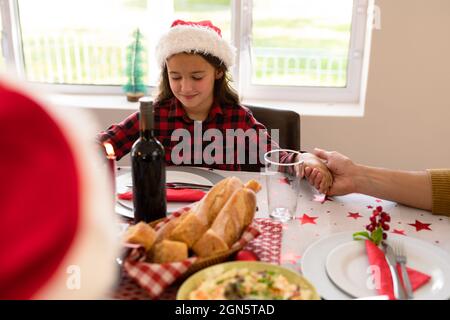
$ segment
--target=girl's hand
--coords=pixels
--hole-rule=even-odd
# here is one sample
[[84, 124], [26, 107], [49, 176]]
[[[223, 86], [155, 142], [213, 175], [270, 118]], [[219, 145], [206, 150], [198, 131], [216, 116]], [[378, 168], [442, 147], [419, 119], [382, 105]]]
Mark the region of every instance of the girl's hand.
[[333, 177], [325, 164], [321, 159], [314, 155], [309, 153], [303, 153], [301, 157], [303, 161], [303, 166], [299, 165], [299, 168], [297, 168], [297, 174], [300, 178], [304, 177], [308, 180], [310, 184], [316, 188], [319, 192], [323, 193], [327, 193], [333, 182]]

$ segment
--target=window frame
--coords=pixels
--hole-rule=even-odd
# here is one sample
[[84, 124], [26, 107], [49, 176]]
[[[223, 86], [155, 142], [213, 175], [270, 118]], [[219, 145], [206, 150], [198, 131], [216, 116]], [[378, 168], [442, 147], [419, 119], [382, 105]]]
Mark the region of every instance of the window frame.
[[8, 72], [14, 73], [19, 77], [24, 77], [25, 73], [24, 62], [24, 58], [22, 52], [22, 45], [20, 37], [20, 28], [18, 24], [19, 19], [18, 4], [17, 0], [0, 0], [0, 9], [2, 17], [3, 30], [1, 38], [4, 57]]
[[[250, 68], [240, 68], [238, 72], [239, 86], [239, 90], [243, 99], [252, 99], [275, 100], [274, 97], [283, 97], [282, 100], [291, 101], [318, 102], [336, 102], [357, 103], [360, 98], [360, 93], [362, 81], [363, 59], [364, 59], [366, 39], [366, 31], [371, 0], [354, 0], [353, 5], [352, 21], [350, 43], [348, 56], [347, 75], [347, 86], [342, 88], [330, 87], [283, 86], [265, 85], [257, 85], [251, 84], [251, 78], [252, 76]], [[251, 50], [252, 10], [252, 0], [239, 0], [235, 2], [241, 7], [236, 9], [241, 12], [240, 20], [235, 27], [240, 30], [235, 32], [236, 36], [240, 34], [240, 44], [239, 57], [240, 65], [251, 66]]]
[[[336, 103], [360, 103], [364, 100], [362, 96], [367, 82], [367, 63], [370, 45], [366, 44], [371, 39], [371, 13], [374, 8], [374, 0], [354, 0], [353, 7], [349, 54], [347, 69], [347, 86], [342, 88], [324, 87], [259, 85], [251, 85], [251, 68], [246, 66], [250, 66], [250, 53], [252, 17], [252, 0], [232, 0], [230, 9], [231, 19], [231, 42], [237, 49], [236, 64], [231, 70], [235, 85], [239, 91], [242, 100], [276, 100], [297, 103], [301, 102]], [[21, 78], [25, 76], [25, 64], [20, 35], [18, 0], [0, 0], [3, 28], [3, 42], [5, 57], [5, 64]], [[81, 94], [107, 94], [116, 95], [123, 94], [121, 86], [117, 85], [99, 85], [59, 84], [39, 83], [33, 82], [38, 86], [58, 93]], [[149, 92], [155, 91], [156, 87], [148, 86]]]

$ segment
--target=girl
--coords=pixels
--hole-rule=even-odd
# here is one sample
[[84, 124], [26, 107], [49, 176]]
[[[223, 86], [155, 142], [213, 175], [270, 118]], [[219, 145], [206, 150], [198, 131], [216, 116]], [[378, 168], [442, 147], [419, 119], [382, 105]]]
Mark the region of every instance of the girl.
[[[265, 127], [255, 119], [249, 109], [240, 105], [238, 94], [231, 86], [228, 70], [234, 63], [235, 48], [221, 37], [221, 30], [209, 21], [191, 22], [175, 20], [169, 31], [160, 40], [156, 48], [156, 58], [162, 70], [158, 93], [154, 103], [155, 135], [165, 148], [166, 164], [171, 165], [199, 165], [224, 170], [245, 170], [256, 164], [259, 168], [264, 166], [262, 156], [265, 152], [279, 147], [269, 136]], [[107, 141], [113, 145], [118, 160], [128, 152], [139, 135], [139, 113], [134, 113], [122, 122], [114, 125], [99, 134], [98, 140], [102, 143]], [[303, 169], [310, 167], [315, 173], [310, 181], [320, 192], [325, 192], [332, 183], [332, 177], [324, 163], [312, 154], [302, 153]], [[288, 163], [297, 160], [286, 156], [282, 160]], [[184, 148], [180, 148], [179, 140], [183, 137]], [[304, 170], [298, 170], [302, 178]], [[241, 150], [245, 152], [243, 161]], [[233, 145], [237, 136], [237, 145]]]

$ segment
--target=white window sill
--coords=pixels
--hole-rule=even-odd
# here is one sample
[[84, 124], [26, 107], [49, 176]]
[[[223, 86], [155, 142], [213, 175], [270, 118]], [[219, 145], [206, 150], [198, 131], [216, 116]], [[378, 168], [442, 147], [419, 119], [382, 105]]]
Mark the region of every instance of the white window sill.
[[[248, 100], [241, 101], [245, 105], [268, 107], [276, 109], [280, 109], [291, 110], [298, 113], [303, 116], [317, 116], [340, 117], [362, 117], [364, 114], [364, 107], [357, 103], [353, 104], [339, 103], [320, 103], [298, 102], [259, 100]], [[93, 109], [138, 110], [138, 102], [127, 102], [125, 95], [104, 95], [58, 94], [52, 94], [48, 96], [52, 103], [58, 106], [65, 107], [71, 107]]]

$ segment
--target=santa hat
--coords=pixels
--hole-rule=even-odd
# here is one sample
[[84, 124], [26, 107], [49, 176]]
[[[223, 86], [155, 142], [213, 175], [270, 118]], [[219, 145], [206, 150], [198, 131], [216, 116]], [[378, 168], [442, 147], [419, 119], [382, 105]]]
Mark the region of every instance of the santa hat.
[[104, 297], [118, 278], [115, 261], [118, 249], [111, 183], [107, 175], [107, 170], [91, 142], [96, 132], [92, 126], [92, 120], [74, 110], [59, 110], [50, 106], [47, 102], [40, 102], [34, 95], [15, 84], [0, 78], [0, 148], [2, 152], [0, 159], [1, 180], [0, 189], [1, 208], [0, 225], [0, 299], [87, 299]]
[[166, 34], [162, 36], [156, 47], [156, 58], [159, 66], [164, 67], [167, 58], [175, 54], [185, 52], [192, 52], [209, 54], [218, 58], [224, 63], [227, 68], [231, 67], [234, 63], [236, 48], [223, 39], [219, 28], [215, 26], [209, 21], [192, 22], [180, 20], [176, 20], [172, 24], [171, 28]]

